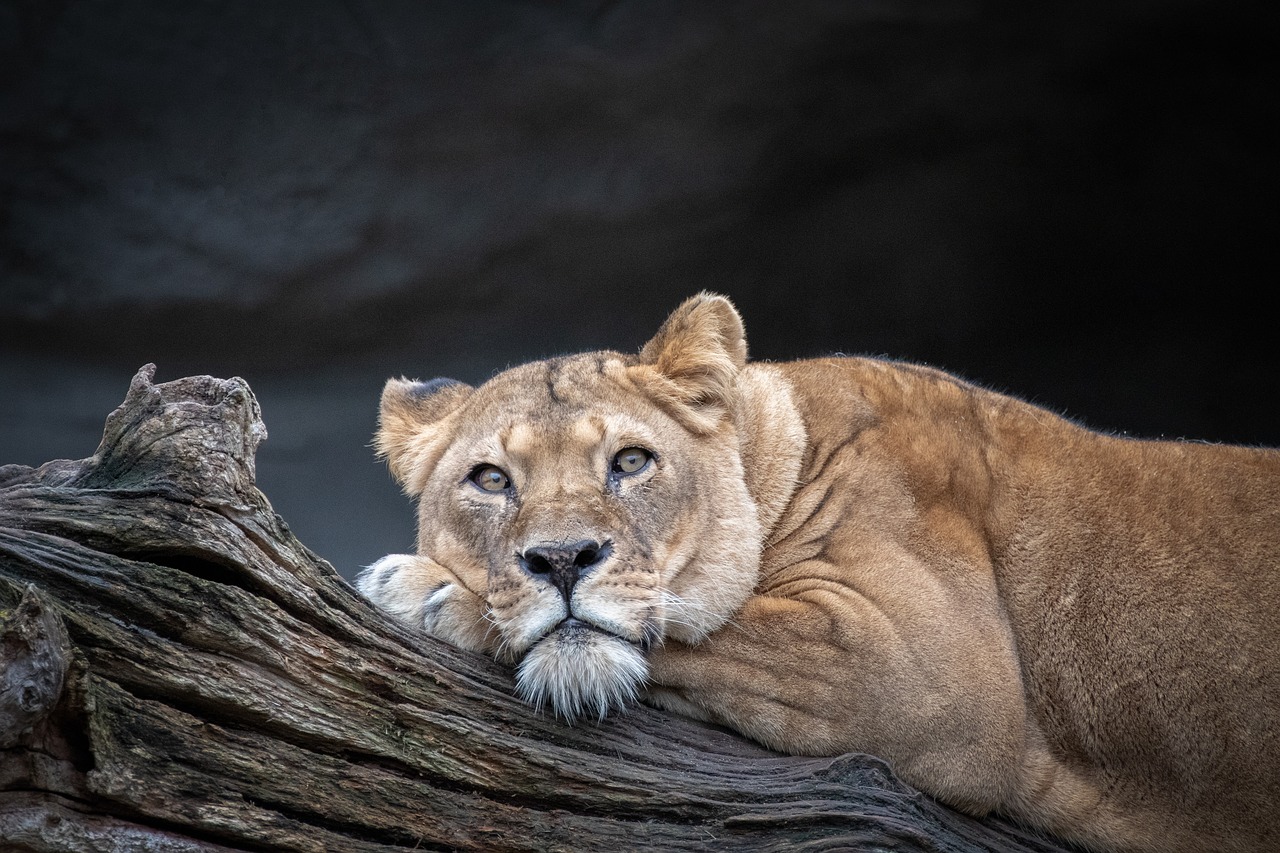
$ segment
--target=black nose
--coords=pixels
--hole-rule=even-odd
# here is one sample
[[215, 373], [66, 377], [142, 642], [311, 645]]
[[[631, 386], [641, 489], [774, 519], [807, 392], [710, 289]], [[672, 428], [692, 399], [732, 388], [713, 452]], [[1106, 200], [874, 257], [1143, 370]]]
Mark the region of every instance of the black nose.
[[574, 543], [541, 545], [528, 548], [517, 557], [523, 569], [536, 577], [544, 578], [558, 589], [566, 602], [570, 600], [573, 588], [582, 575], [605, 560], [611, 551], [610, 544], [602, 545], [592, 540], [583, 540]]

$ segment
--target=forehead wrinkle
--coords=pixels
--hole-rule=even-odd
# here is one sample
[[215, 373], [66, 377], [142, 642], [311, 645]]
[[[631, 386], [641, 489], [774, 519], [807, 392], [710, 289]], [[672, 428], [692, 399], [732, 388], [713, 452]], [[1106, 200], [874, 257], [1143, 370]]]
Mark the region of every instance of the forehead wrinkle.
[[[578, 466], [571, 461], [580, 457], [585, 448], [588, 458], [598, 445], [598, 440], [592, 440], [584, 449], [582, 441], [587, 436], [579, 434], [582, 417], [571, 420], [543, 416], [532, 420], [515, 421], [502, 428], [495, 437], [505, 463], [511, 472], [522, 471], [525, 478], [532, 477], [544, 484], [555, 483], [563, 485], [572, 481]], [[525, 486], [532, 485], [532, 481], [525, 479]]]
[[611, 445], [619, 445], [610, 449], [617, 450], [628, 444], [639, 444], [650, 446], [656, 443], [656, 437], [653, 429], [641, 420], [622, 413], [609, 413], [602, 418], [603, 436]]
[[586, 414], [576, 419], [571, 428], [572, 438], [577, 444], [577, 455], [584, 460], [589, 470], [598, 475], [608, 462], [604, 458], [610, 449], [605, 446], [607, 442], [608, 430], [603, 418], [595, 414]]
[[603, 352], [587, 356], [555, 358], [522, 365], [499, 374], [481, 388], [473, 405], [482, 404], [487, 418], [502, 424], [485, 440], [472, 445], [474, 449], [497, 453], [511, 464], [541, 469], [547, 463], [575, 468], [579, 459], [595, 469], [600, 467], [600, 457], [616, 451], [627, 444], [654, 444], [653, 425], [619, 411], [620, 401], [609, 402], [618, 391], [626, 393], [630, 384], [625, 374], [626, 360], [617, 353]]
[[605, 436], [606, 430], [602, 419], [594, 414], [589, 414], [578, 417], [571, 426], [570, 433], [575, 440], [582, 444], [589, 446], [599, 444]]
[[589, 406], [600, 397], [601, 385], [613, 384], [615, 367], [621, 365], [621, 355], [606, 351], [595, 353], [549, 359], [544, 363], [545, 369], [543, 376], [547, 398], [552, 406], [567, 406], [581, 409]]
[[509, 425], [500, 431], [498, 438], [503, 450], [506, 455], [514, 457], [528, 457], [534, 452], [538, 431], [525, 422], [518, 422]]

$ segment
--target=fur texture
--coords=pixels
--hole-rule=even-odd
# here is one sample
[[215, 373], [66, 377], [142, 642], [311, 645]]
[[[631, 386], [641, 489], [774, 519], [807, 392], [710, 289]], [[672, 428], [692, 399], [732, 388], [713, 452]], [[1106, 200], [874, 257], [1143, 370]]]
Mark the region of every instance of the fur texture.
[[418, 554], [385, 557], [359, 577], [361, 592], [395, 616], [453, 642], [515, 663], [521, 695], [568, 718], [597, 717], [635, 698], [732, 727], [781, 751], [802, 754], [874, 753], [890, 760], [901, 777], [958, 808], [977, 814], [995, 810], [1099, 850], [1277, 850], [1280, 752], [1280, 452], [1193, 443], [1134, 441], [1092, 432], [1041, 409], [923, 367], [855, 357], [748, 365], [741, 319], [727, 299], [703, 293], [681, 305], [637, 356], [601, 352], [517, 366], [475, 389], [457, 383], [390, 381], [383, 395], [377, 446], [419, 508]]

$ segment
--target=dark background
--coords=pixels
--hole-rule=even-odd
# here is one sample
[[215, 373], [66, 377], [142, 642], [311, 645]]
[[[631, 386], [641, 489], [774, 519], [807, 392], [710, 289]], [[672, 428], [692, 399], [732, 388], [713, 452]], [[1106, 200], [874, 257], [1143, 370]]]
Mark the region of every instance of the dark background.
[[259, 450], [259, 485], [306, 543], [345, 573], [412, 544], [412, 510], [368, 448], [385, 377], [451, 375], [474, 383], [522, 359], [588, 348], [637, 349], [678, 301], [703, 288], [731, 295], [745, 316], [753, 356], [774, 359], [847, 351], [921, 360], [1042, 404], [1097, 428], [1136, 435], [1280, 445], [1275, 324], [1280, 38], [1263, 2], [521, 2], [227, 2], [0, 0], [0, 463], [88, 457], [138, 366], [156, 361], [159, 381], [197, 373], [245, 376], [260, 398], [271, 439]]

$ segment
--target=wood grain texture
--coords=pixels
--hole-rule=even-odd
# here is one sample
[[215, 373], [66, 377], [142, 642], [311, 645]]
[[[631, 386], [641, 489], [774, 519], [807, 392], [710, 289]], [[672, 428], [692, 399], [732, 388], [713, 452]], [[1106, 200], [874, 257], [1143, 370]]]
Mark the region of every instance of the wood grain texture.
[[137, 374], [122, 405], [108, 417], [102, 444], [90, 459], [0, 468], [0, 836], [13, 851], [179, 851], [618, 850], [1059, 850], [1052, 842], [999, 820], [974, 821], [907, 787], [876, 758], [858, 755], [819, 759], [780, 756], [720, 730], [640, 706], [599, 724], [567, 726], [516, 701], [507, 668], [396, 626], [374, 611], [331, 567], [301, 544], [253, 483], [253, 453], [266, 434], [254, 396], [243, 380], [193, 377], [156, 385], [149, 365]]

